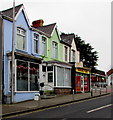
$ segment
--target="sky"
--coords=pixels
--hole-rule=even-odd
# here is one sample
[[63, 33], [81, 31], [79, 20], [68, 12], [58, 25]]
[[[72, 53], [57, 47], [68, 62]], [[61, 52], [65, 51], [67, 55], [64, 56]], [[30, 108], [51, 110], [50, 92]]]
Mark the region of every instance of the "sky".
[[[15, 0], [15, 4], [18, 5], [23, 3], [28, 17], [31, 25], [33, 20], [44, 19], [44, 25], [45, 25], [53, 23], [57, 23], [58, 30], [65, 33], [74, 33], [79, 36], [82, 37], [80, 38], [86, 42], [84, 43], [90, 43], [90, 44], [94, 49], [94, 51], [97, 51], [99, 57], [97, 69], [102, 70], [106, 72], [111, 68], [111, 0]], [[13, 0], [0, 0], [0, 11], [9, 8], [13, 6]]]

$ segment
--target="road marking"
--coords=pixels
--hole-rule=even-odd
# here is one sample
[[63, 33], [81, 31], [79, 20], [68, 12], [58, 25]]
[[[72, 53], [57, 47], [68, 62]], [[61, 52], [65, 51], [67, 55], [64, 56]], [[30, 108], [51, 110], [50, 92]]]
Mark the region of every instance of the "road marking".
[[113, 104], [109, 104], [95, 109], [93, 109], [89, 111], [86, 112], [89, 113], [90, 113], [104, 108], [111, 106]]

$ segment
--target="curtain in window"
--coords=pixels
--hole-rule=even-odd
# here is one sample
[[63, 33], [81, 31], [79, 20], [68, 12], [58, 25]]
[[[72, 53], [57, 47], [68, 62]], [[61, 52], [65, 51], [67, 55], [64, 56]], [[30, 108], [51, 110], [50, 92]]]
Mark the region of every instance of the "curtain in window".
[[16, 45], [17, 43], [17, 48], [23, 50], [25, 50], [25, 43], [26, 35], [26, 31], [23, 29], [18, 27], [17, 30], [17, 41]]
[[46, 45], [46, 38], [44, 37], [42, 37], [42, 55], [45, 56], [46, 54], [46, 48], [47, 50]]
[[70, 69], [65, 69], [64, 76], [64, 86], [71, 86], [71, 73]]
[[23, 50], [24, 50], [24, 37], [19, 35], [17, 35], [17, 48]]
[[38, 53], [38, 41], [39, 37], [35, 32], [34, 34], [34, 53]]
[[58, 55], [57, 54], [58, 50], [57, 52], [58, 46], [56, 42], [52, 42], [52, 56], [53, 58], [57, 58]]
[[36, 40], [34, 40], [34, 53], [38, 53], [38, 41]]
[[64, 68], [60, 67], [57, 67], [57, 86], [64, 86]]

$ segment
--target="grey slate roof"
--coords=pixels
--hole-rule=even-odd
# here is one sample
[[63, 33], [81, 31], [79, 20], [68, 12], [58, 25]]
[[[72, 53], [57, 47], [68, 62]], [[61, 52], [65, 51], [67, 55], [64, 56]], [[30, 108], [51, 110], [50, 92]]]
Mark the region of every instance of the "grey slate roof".
[[57, 23], [53, 23], [53, 24], [46, 25], [39, 27], [35, 28], [45, 33], [50, 37], [56, 24]]
[[[1, 11], [1, 15], [2, 14], [8, 17], [13, 18], [13, 8], [9, 8], [9, 9]], [[19, 11], [20, 9], [23, 5], [24, 4], [19, 4], [21, 5], [15, 6], [15, 17], [16, 15]]]
[[72, 41], [75, 37], [74, 33], [68, 34], [63, 33], [59, 36], [61, 37], [61, 42], [63, 42], [63, 43], [68, 45], [71, 46], [72, 42]]

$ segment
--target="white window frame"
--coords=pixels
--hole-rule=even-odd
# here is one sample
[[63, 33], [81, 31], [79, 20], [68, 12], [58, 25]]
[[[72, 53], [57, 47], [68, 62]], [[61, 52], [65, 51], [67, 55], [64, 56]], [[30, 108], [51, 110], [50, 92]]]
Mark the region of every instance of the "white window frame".
[[[38, 54], [39, 52], [38, 46], [39, 44], [39, 34], [35, 33], [33, 33], [33, 49], [33, 53]], [[37, 45], [36, 46], [37, 46], [36, 51], [38, 52], [35, 52], [35, 44], [34, 45], [35, 42], [34, 41], [37, 41]], [[37, 37], [38, 38], [35, 38], [35, 34]]]
[[54, 41], [52, 41], [52, 58], [57, 59], [58, 57], [58, 43]]
[[[11, 82], [11, 70], [10, 69], [12, 66], [10, 66], [10, 62], [13, 60], [9, 59], [11, 60], [8, 60], [8, 92], [11, 92], [10, 88]], [[15, 65], [14, 72], [15, 70], [15, 75], [14, 84], [15, 82], [14, 88], [15, 86], [14, 91], [16, 91], [16, 61], [15, 59], [15, 63], [14, 67]]]
[[[56, 86], [54, 87], [61, 88], [59, 87], [66, 88], [72, 88], [71, 85], [71, 81], [70, 82], [70, 86], [58, 86], [58, 80], [57, 76], [58, 72], [57, 74], [57, 69], [58, 67], [62, 67], [62, 66], [58, 65], [60, 66], [56, 66]], [[63, 66], [64, 71], [65, 74], [65, 69], [70, 69], [70, 76], [71, 74], [71, 68], [68, 68], [64, 67]], [[65, 77], [63, 77], [63, 83], [64, 85], [64, 81]], [[69, 79], [71, 80], [71, 78]]]
[[[27, 30], [23, 28], [18, 26], [16, 30], [17, 30], [16, 39], [16, 49], [23, 51], [27, 51]], [[24, 37], [24, 43], [23, 41], [24, 45], [24, 49], [19, 49], [17, 46], [17, 37], [18, 35]], [[22, 33], [24, 30], [25, 34], [22, 34]], [[19, 29], [19, 34], [18, 32]]]
[[[42, 49], [41, 55], [43, 56], [47, 56], [47, 37], [43, 36], [42, 37], [41, 46], [44, 42], [44, 49], [42, 46], [41, 51]], [[43, 38], [45, 38], [45, 41], [43, 41]], [[43, 54], [43, 52], [44, 52], [44, 53]]]
[[[16, 59], [15, 62], [15, 92], [19, 93], [26, 92], [24, 93], [29, 92], [39, 92], [37, 91], [30, 91], [30, 78], [29, 69], [28, 72], [28, 91], [17, 91], [17, 81], [16, 76], [17, 78], [16, 74], [17, 76], [17, 68], [16, 70], [17, 64], [17, 60], [21, 61], [26, 62], [25, 60]], [[38, 63], [27, 61], [28, 63], [28, 67], [30, 66], [30, 62], [31, 63], [39, 65], [39, 81], [40, 79], [40, 65]]]
[[75, 62], [75, 49], [74, 51], [72, 48], [71, 53], [72, 59], [71, 57], [72, 60], [70, 61]]
[[[68, 47], [66, 46], [64, 46], [64, 61], [68, 61]], [[67, 54], [66, 52], [67, 50]]]

